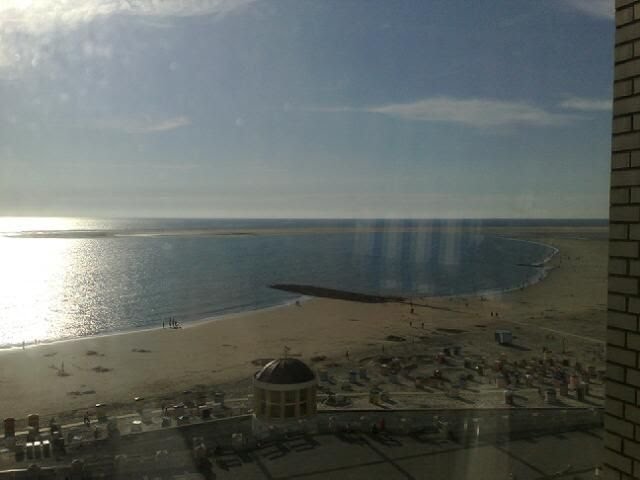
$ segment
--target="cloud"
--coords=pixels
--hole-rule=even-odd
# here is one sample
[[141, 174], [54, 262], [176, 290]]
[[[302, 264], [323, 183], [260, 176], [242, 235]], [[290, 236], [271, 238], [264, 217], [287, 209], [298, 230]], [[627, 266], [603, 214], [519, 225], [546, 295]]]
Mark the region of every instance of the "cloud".
[[149, 123], [145, 125], [138, 127], [137, 132], [142, 133], [150, 133], [167, 131], [177, 129], [186, 126], [190, 125], [191, 122], [189, 118], [184, 116], [180, 116], [178, 117], [172, 118], [164, 120], [157, 122]]
[[610, 111], [612, 108], [612, 102], [608, 99], [598, 99], [579, 97], [572, 97], [563, 101], [558, 105], [562, 108], [580, 111]]
[[596, 18], [608, 19], [609, 20], [614, 18], [614, 4], [613, 0], [564, 0], [564, 3], [577, 11]]
[[518, 124], [537, 126], [550, 126], [564, 124], [570, 119], [565, 115], [548, 112], [540, 108], [523, 103], [511, 102], [489, 99], [459, 99], [448, 97], [440, 97], [421, 100], [411, 103], [390, 104], [367, 109], [369, 112], [378, 113], [408, 120], [457, 123], [478, 127], [494, 127]]
[[115, 130], [131, 134], [146, 134], [170, 131], [190, 125], [191, 121], [186, 115], [179, 116], [161, 119], [147, 117], [137, 118], [121, 118], [95, 121], [90, 127], [100, 129]]
[[[179, 163], [169, 163], [147, 162], [136, 159], [131, 161], [113, 162], [107, 162], [101, 161], [95, 163], [89, 160], [60, 162], [55, 163], [56, 168], [62, 168], [75, 170], [84, 169], [94, 171], [98, 169], [104, 169], [108, 170], [115, 169], [137, 169], [142, 168], [148, 170], [173, 171], [185, 171], [203, 167], [201, 164], [193, 163], [186, 163], [182, 161]], [[26, 162], [15, 162], [14, 168], [22, 167], [29, 171], [34, 168], [34, 165]]]
[[0, 23], [11, 28], [20, 28], [29, 33], [37, 33], [38, 31], [87, 23], [98, 17], [104, 17], [116, 14], [136, 15], [154, 17], [212, 15], [224, 15], [243, 8], [258, 0], [1, 0], [0, 5]]
[[578, 118], [574, 115], [553, 112], [521, 102], [512, 102], [492, 99], [478, 98], [472, 98], [432, 97], [408, 103], [398, 103], [366, 107], [320, 107], [305, 109], [320, 112], [360, 112], [373, 113], [411, 121], [452, 123], [481, 128], [492, 127], [504, 127], [516, 125], [524, 125], [541, 127], [562, 125], [570, 123]]
[[31, 62], [38, 57], [39, 51], [48, 44], [50, 34], [77, 28], [96, 19], [109, 17], [115, 15], [125, 15], [141, 17], [151, 22], [173, 17], [183, 17], [203, 15], [211, 15], [222, 16], [241, 9], [259, 0], [0, 0], [0, 67], [12, 67], [23, 61]]

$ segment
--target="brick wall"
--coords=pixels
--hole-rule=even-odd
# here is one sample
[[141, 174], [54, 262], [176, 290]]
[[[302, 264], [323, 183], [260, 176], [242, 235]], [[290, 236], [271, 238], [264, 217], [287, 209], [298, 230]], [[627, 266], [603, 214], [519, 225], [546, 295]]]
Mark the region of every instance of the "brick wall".
[[639, 288], [640, 272], [640, 0], [616, 0], [616, 20], [613, 121], [612, 126], [612, 140], [610, 214], [609, 284], [607, 338], [607, 389], [605, 425], [605, 448], [606, 478], [619, 479], [640, 478], [640, 350], [640, 332], [638, 318], [640, 311], [640, 292]]

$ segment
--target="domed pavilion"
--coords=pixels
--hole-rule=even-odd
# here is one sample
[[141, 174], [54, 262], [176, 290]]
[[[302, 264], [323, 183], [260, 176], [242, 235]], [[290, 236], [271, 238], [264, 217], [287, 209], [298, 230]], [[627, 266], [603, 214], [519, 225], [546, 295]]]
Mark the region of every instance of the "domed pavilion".
[[254, 416], [254, 431], [278, 427], [286, 429], [294, 425], [298, 425], [316, 413], [316, 397], [317, 379], [315, 373], [302, 361], [294, 358], [284, 357], [270, 362], [254, 375], [253, 382]]

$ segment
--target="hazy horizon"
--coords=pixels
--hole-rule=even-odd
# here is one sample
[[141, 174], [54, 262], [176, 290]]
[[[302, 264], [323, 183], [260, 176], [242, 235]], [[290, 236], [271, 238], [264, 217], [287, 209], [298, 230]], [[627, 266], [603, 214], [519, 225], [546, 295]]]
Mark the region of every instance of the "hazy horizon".
[[329, 220], [391, 220], [442, 221], [490, 221], [494, 220], [505, 221], [602, 221], [609, 221], [608, 215], [604, 216], [546, 217], [529, 216], [515, 217], [502, 216], [482, 217], [430, 217], [408, 216], [281, 216], [217, 216], [177, 215], [173, 216], [165, 215], [151, 215], [137, 214], [133, 215], [105, 214], [97, 214], [93, 215], [85, 214], [54, 214], [50, 215], [26, 214], [0, 214], [0, 218], [5, 219], [15, 218], [20, 219], [53, 219], [57, 218], [64, 219], [93, 219], [116, 220], [133, 220], [137, 219], [156, 220]]
[[28, 216], [0, 216], [0, 233], [8, 234], [30, 232], [50, 232], [78, 231], [82, 232], [107, 231], [185, 230], [230, 229], [238, 230], [260, 228], [274, 229], [328, 227], [332, 226], [343, 227], [345, 232], [360, 228], [409, 228], [414, 226], [418, 228], [444, 228], [460, 226], [464, 228], [537, 226], [608, 226], [608, 219], [604, 218], [400, 218], [382, 217], [378, 218], [316, 217], [299, 218], [283, 217], [265, 218], [251, 217], [146, 217], [52, 216], [48, 217]]

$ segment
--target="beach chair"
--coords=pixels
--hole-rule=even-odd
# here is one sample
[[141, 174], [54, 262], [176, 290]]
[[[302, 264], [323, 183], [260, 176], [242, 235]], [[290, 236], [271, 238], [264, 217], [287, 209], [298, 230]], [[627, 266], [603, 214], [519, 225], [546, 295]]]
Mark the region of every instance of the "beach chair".
[[33, 442], [28, 442], [25, 444], [25, 448], [26, 454], [27, 459], [33, 459], [34, 457], [34, 447]]
[[43, 440], [42, 443], [42, 450], [43, 456], [47, 458], [50, 457], [51, 453], [51, 445], [49, 440]]
[[133, 420], [131, 424], [131, 432], [134, 433], [138, 433], [142, 432], [142, 422], [139, 420]]

